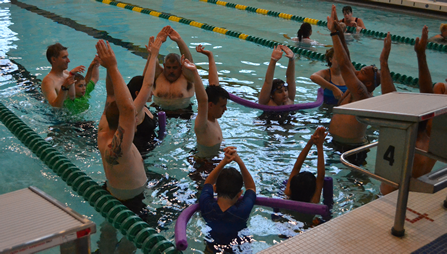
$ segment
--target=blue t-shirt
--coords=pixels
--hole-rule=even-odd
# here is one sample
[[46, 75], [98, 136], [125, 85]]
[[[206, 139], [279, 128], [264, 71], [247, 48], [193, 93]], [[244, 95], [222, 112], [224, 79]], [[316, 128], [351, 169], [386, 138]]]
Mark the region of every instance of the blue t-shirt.
[[214, 244], [219, 244], [226, 245], [232, 242], [232, 240], [238, 237], [238, 232], [246, 227], [246, 223], [256, 200], [256, 193], [252, 190], [247, 190], [241, 200], [224, 212], [220, 208], [217, 202], [214, 198], [213, 186], [210, 184], [204, 184], [199, 201], [202, 216], [211, 228], [211, 236], [214, 240]]

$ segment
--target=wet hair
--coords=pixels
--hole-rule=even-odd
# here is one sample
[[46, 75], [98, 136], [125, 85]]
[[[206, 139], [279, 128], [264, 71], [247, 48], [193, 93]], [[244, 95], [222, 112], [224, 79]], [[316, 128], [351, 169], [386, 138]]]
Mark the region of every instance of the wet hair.
[[312, 30], [311, 24], [307, 23], [303, 23], [297, 33], [297, 36], [300, 42], [301, 42], [302, 38], [305, 37], [309, 37]]
[[208, 85], [205, 90], [208, 96], [208, 102], [213, 102], [211, 103], [216, 104], [219, 102], [220, 98], [225, 99], [230, 99], [229, 93], [223, 88], [220, 86]]
[[316, 190], [316, 178], [313, 173], [305, 171], [303, 172], [298, 173], [300, 174], [294, 176], [291, 180], [290, 187], [291, 194], [290, 199], [295, 201], [310, 202]]
[[285, 87], [285, 81], [284, 81], [280, 79], [274, 79], [272, 83], [272, 88], [270, 94], [273, 95], [275, 91], [281, 89], [284, 85]]
[[75, 72], [74, 78], [76, 83], [80, 81], [85, 79], [85, 78], [82, 74], [76, 73]]
[[240, 172], [233, 167], [229, 167], [222, 169], [217, 179], [216, 184], [216, 192], [218, 195], [218, 197], [221, 197], [233, 199], [241, 190], [243, 185], [243, 178]]
[[440, 31], [441, 33], [447, 30], [447, 23], [442, 23], [440, 26]]
[[119, 110], [115, 100], [107, 105], [106, 106], [105, 111], [106, 119], [111, 130], [115, 130], [118, 128], [119, 122]]
[[127, 86], [129, 90], [133, 100], [135, 100], [137, 96], [136, 93], [137, 91], [138, 93], [141, 89], [143, 84], [144, 76], [138, 75], [140, 76], [135, 76], [131, 79], [127, 85]]
[[67, 50], [67, 47], [62, 46], [60, 43], [55, 43], [55, 44], [48, 46], [46, 53], [47, 60], [48, 60], [51, 65], [52, 63], [51, 58], [54, 57], [58, 57], [60, 52], [64, 50]]
[[180, 55], [179, 55], [175, 53], [169, 53], [169, 54], [165, 56], [164, 61], [164, 63], [168, 63], [166, 62], [173, 63], [178, 62], [181, 66], [181, 59]]
[[342, 10], [343, 15], [345, 13], [352, 13], [353, 12], [351, 6], [344, 6]]
[[332, 65], [332, 61], [331, 63], [330, 58], [333, 58], [334, 53], [334, 49], [332, 48], [328, 49], [327, 49], [325, 54], [325, 58], [329, 67], [333, 66]]

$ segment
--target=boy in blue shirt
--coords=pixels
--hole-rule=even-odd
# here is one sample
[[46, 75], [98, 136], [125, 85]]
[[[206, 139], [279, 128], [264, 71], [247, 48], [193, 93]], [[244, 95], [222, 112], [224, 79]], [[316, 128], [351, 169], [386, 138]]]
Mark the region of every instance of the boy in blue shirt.
[[[220, 251], [227, 252], [232, 252], [232, 245], [239, 244], [238, 237], [238, 232], [246, 227], [246, 223], [256, 200], [256, 188], [253, 179], [241, 159], [238, 155], [235, 147], [224, 147], [225, 156], [218, 166], [211, 172], [205, 182], [199, 201], [202, 216], [211, 228], [210, 234], [214, 241], [207, 244], [207, 250], [214, 252]], [[228, 163], [233, 161], [237, 162], [241, 172], [232, 167], [224, 168]], [[238, 199], [243, 194], [242, 187], [245, 183], [245, 194], [241, 200]], [[214, 190], [217, 194], [217, 202], [214, 198]]]

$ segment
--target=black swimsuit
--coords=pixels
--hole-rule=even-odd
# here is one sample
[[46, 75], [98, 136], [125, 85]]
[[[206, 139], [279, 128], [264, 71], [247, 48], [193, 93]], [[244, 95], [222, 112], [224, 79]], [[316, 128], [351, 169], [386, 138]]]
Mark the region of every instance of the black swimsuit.
[[134, 136], [134, 138], [133, 142], [141, 154], [142, 154], [146, 153], [154, 148], [156, 143], [156, 138], [155, 129], [157, 125], [157, 121], [154, 115], [154, 118], [150, 118], [145, 112], [145, 117], [142, 123], [137, 126], [137, 130]]

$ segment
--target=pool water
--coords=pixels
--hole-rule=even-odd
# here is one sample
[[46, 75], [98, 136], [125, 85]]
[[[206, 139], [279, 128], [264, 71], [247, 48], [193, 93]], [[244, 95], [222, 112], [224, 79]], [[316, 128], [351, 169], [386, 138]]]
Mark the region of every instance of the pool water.
[[[136, 75], [141, 75], [146, 61], [143, 56], [149, 36], [155, 35], [167, 24], [177, 30], [191, 49], [195, 63], [199, 66], [201, 75], [206, 82], [208, 65], [205, 56], [196, 53], [194, 47], [201, 44], [214, 53], [221, 83], [228, 91], [246, 99], [256, 101], [261, 88], [272, 49], [231, 37], [89, 0], [57, 0], [39, 1], [25, 0], [21, 1], [0, 1], [0, 66], [0, 100], [29, 126], [61, 152], [78, 167], [99, 183], [105, 180], [99, 152], [96, 146], [95, 128], [102, 113], [105, 100], [105, 71], [101, 67], [100, 80], [92, 93], [89, 110], [77, 116], [69, 116], [62, 110], [51, 109], [43, 100], [39, 89], [40, 81], [51, 70], [45, 55], [47, 46], [57, 41], [69, 48], [70, 69], [81, 64], [87, 66], [96, 54], [95, 45], [98, 39], [106, 39], [110, 41], [119, 63], [119, 68], [126, 82]], [[234, 145], [256, 182], [258, 196], [281, 197], [282, 182], [287, 178], [299, 153], [317, 127], [330, 125], [331, 110], [324, 107], [294, 112], [286, 122], [260, 120], [261, 112], [230, 101], [226, 112], [220, 120], [225, 146]], [[173, 239], [175, 220], [181, 211], [198, 200], [199, 184], [190, 179], [189, 175], [194, 169], [189, 160], [196, 145], [193, 120], [168, 119], [166, 139], [151, 152], [145, 162], [150, 181], [145, 200], [154, 215], [151, 223], [168, 239]], [[0, 194], [34, 185], [95, 222], [99, 226], [104, 219], [11, 134], [4, 125], [0, 123], [0, 151], [1, 155]], [[133, 0], [128, 3], [243, 33], [292, 45], [282, 34], [294, 35], [299, 27], [299, 23], [192, 0], [176, 0], [154, 1]], [[378, 198], [380, 182], [351, 171], [339, 161], [340, 154], [325, 142], [326, 175], [334, 178], [334, 201], [333, 216], [338, 216]], [[272, 209], [256, 206], [250, 219], [247, 234], [253, 235], [254, 241], [246, 251], [260, 251], [304, 230], [304, 224], [294, 219], [275, 222], [271, 220]], [[442, 21], [356, 7], [353, 13], [367, 22], [367, 28], [379, 31], [386, 31], [410, 37], [420, 36], [422, 25], [427, 24], [434, 35]], [[330, 10], [331, 3], [323, 1], [301, 1], [245, 0], [244, 5], [324, 20]], [[300, 57], [296, 62], [297, 102], [315, 102], [317, 86], [309, 78], [311, 74], [326, 67], [324, 63]], [[415, 53], [410, 45], [393, 44], [389, 64], [392, 71], [417, 77], [417, 65]], [[350, 44], [352, 61], [377, 65], [383, 42], [369, 37], [363, 37]], [[187, 232], [189, 247], [186, 253], [202, 253], [205, 247], [203, 242], [208, 228], [197, 213], [191, 220]], [[443, 66], [446, 54], [427, 50], [428, 63], [432, 70], [433, 81], [444, 81]], [[312, 38], [326, 44], [331, 44], [327, 29], [314, 25]], [[316, 173], [316, 150], [312, 149], [302, 169]], [[163, 55], [178, 51], [176, 44], [168, 39], [159, 52]], [[276, 68], [275, 77], [284, 78], [287, 60], [282, 58]], [[368, 154], [366, 168], [374, 169], [374, 150]], [[372, 127], [367, 130], [370, 141], [377, 139], [378, 131]], [[415, 88], [397, 84], [399, 91], [418, 92]], [[98, 233], [92, 237], [92, 250], [97, 249]], [[90, 122], [91, 128], [84, 128], [74, 124], [83, 121]], [[323, 54], [326, 48], [321, 47], [314, 49]], [[340, 13], [342, 5], [336, 5]]]

